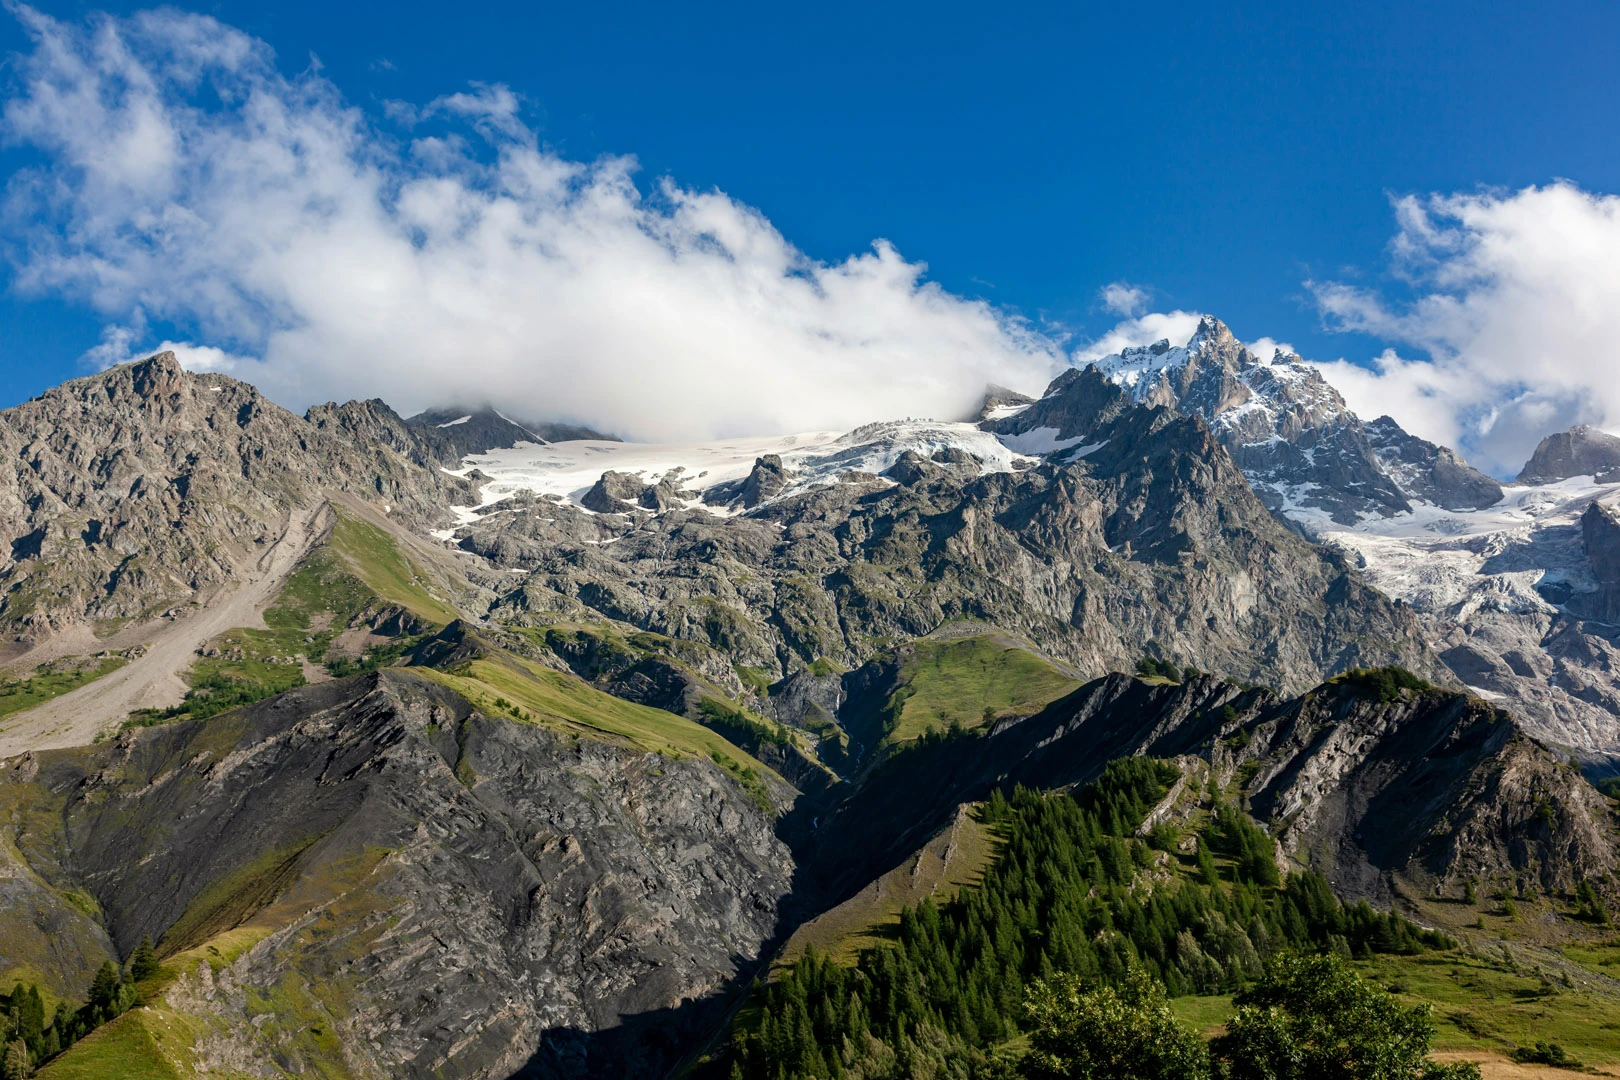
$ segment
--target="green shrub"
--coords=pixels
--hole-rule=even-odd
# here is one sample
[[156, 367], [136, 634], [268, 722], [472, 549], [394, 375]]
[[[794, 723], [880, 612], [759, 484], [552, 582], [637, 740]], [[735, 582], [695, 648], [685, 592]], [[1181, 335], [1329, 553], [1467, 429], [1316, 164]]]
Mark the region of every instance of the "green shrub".
[[1394, 666], [1389, 667], [1353, 669], [1345, 672], [1329, 681], [1335, 683], [1349, 683], [1381, 703], [1388, 703], [1399, 699], [1404, 690], [1421, 692], [1434, 689], [1433, 685], [1423, 680], [1405, 668]]
[[1581, 1062], [1569, 1056], [1563, 1047], [1555, 1043], [1538, 1041], [1529, 1047], [1517, 1047], [1510, 1052], [1510, 1057], [1516, 1062], [1526, 1064], [1538, 1064], [1572, 1070], [1580, 1070], [1584, 1067]]
[[1227, 1080], [1286, 1080], [1335, 1077], [1375, 1077], [1381, 1080], [1480, 1080], [1479, 1066], [1467, 1062], [1442, 1066], [1426, 1059], [1435, 1031], [1427, 1006], [1404, 1007], [1391, 993], [1364, 982], [1339, 956], [1330, 955], [1277, 957], [1259, 984], [1234, 996], [1239, 1010], [1210, 1048]]
[[1035, 1080], [1110, 1080], [1127, 1076], [1135, 1080], [1203, 1080], [1211, 1074], [1208, 1048], [1198, 1034], [1182, 1026], [1172, 1014], [1164, 988], [1140, 967], [1132, 966], [1118, 986], [1098, 985], [1087, 988], [1073, 975], [1059, 974], [1048, 980], [1037, 980], [1027, 993], [1025, 1009], [1030, 1031], [1030, 1052], [1024, 1066], [1025, 1075]]

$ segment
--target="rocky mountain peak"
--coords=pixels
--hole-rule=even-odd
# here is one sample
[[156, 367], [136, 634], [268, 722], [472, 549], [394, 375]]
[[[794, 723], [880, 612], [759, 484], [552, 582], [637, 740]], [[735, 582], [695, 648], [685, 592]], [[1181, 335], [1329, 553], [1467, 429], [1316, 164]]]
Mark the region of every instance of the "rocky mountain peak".
[[976, 420], [982, 421], [996, 418], [1007, 414], [1031, 403], [1034, 399], [1026, 395], [1002, 386], [991, 384], [986, 390]]
[[[1147, 346], [1130, 347], [1096, 361], [1093, 368], [1133, 403], [1162, 406], [1202, 417], [1236, 460], [1268, 508], [1305, 524], [1326, 519], [1349, 526], [1369, 516], [1384, 517], [1412, 510], [1411, 500], [1429, 500], [1448, 509], [1472, 509], [1493, 504], [1502, 497], [1498, 484], [1471, 468], [1453, 452], [1407, 435], [1393, 420], [1380, 420], [1379, 447], [1373, 447], [1367, 428], [1316, 367], [1291, 352], [1279, 349], [1263, 359], [1240, 342], [1224, 322], [1205, 315], [1185, 346], [1174, 346], [1164, 339]], [[996, 417], [985, 429], [1016, 437], [1044, 427], [1058, 427], [1065, 437], [1084, 434], [1051, 422], [1062, 411], [1046, 404]], [[1054, 380], [1041, 402], [1078, 393], [1096, 399], [1096, 387], [1081, 388], [1081, 374], [1071, 371]]]
[[184, 381], [187, 374], [173, 351], [165, 351], [129, 365], [132, 386], [137, 394], [148, 396], [174, 392]]
[[1566, 432], [1555, 433], [1542, 439], [1517, 478], [1517, 482], [1527, 484], [1547, 484], [1577, 476], [1592, 475], [1599, 484], [1620, 481], [1620, 439], [1590, 425], [1579, 425]]
[[1227, 325], [1215, 316], [1205, 314], [1201, 319], [1189, 346], [1219, 348], [1236, 343], [1236, 339]]
[[265, 398], [254, 387], [218, 374], [187, 372], [169, 352], [65, 384], [0, 415], [0, 492], [0, 530], [26, 540], [0, 561], [0, 631], [35, 639], [89, 620], [127, 620], [208, 594], [226, 584], [297, 511], [312, 509], [333, 493], [352, 494], [419, 526], [446, 518], [451, 500], [470, 498], [471, 482], [442, 473], [442, 448], [416, 438], [394, 411], [379, 400], [317, 406], [303, 419]]

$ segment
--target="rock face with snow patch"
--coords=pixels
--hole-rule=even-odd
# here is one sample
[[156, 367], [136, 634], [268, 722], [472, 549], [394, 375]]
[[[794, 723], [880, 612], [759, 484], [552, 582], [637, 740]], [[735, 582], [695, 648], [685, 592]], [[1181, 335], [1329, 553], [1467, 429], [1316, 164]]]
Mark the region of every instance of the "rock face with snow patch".
[[610, 470], [603, 473], [596, 483], [581, 499], [581, 504], [588, 509], [607, 514], [628, 513], [638, 509], [661, 512], [697, 498], [697, 493], [681, 489], [675, 476], [666, 476], [651, 484], [645, 482], [637, 475]]
[[448, 462], [457, 463], [463, 458], [499, 449], [515, 447], [522, 443], [544, 443], [583, 440], [615, 441], [615, 437], [580, 426], [558, 423], [532, 423], [513, 420], [487, 405], [478, 407], [456, 406], [427, 410], [404, 421], [429, 441], [448, 448]]
[[475, 409], [450, 408], [425, 411], [407, 419], [406, 423], [427, 439], [446, 448], [447, 464], [459, 464], [462, 458], [500, 448], [514, 447], [524, 442], [537, 443], [547, 441], [526, 426], [515, 423], [488, 407]]
[[1379, 460], [1407, 496], [1451, 510], [1481, 509], [1497, 504], [1503, 497], [1503, 487], [1495, 480], [1468, 465], [1455, 451], [1419, 438], [1404, 431], [1394, 419], [1385, 415], [1365, 425], [1368, 440]]

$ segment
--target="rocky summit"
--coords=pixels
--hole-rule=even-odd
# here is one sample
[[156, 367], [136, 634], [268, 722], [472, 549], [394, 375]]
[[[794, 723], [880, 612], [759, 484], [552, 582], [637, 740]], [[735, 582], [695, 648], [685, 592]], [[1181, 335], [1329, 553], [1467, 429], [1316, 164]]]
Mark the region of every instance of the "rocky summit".
[[[11, 1040], [44, 1077], [1025, 1076], [1025, 998], [1065, 969], [1105, 982], [1134, 968], [1218, 1010], [1297, 948], [1341, 956], [1426, 1003], [1437, 969], [1459, 1038], [1531, 1044], [1535, 1019], [1488, 1003], [1564, 995], [1581, 1039], [1620, 1023], [1620, 989], [1601, 958], [1620, 891], [1620, 817], [1594, 784], [1620, 757], [1612, 636], [1620, 585], [1620, 526], [1597, 432], [1561, 435], [1506, 487], [1385, 417], [1364, 423], [1306, 360], [1257, 356], [1210, 318], [1184, 347], [1161, 342], [1062, 373], [1039, 398], [991, 387], [975, 421], [884, 420], [859, 428], [660, 447], [454, 405], [403, 418], [379, 400], [287, 412], [235, 379], [186, 371], [167, 354], [75, 381], [1, 414], [0, 548], [0, 985]], [[889, 1016], [872, 987], [907, 987]]]

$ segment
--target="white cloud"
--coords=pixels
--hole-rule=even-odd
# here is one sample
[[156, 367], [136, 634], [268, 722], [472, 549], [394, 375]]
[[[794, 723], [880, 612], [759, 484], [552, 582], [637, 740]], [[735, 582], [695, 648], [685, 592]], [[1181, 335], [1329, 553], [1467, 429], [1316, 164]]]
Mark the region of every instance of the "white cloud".
[[575, 420], [640, 438], [679, 439], [811, 428], [846, 428], [882, 415], [966, 415], [988, 381], [1037, 393], [1065, 360], [1059, 345], [996, 307], [947, 293], [885, 241], [835, 264], [809, 260], [756, 211], [717, 191], [692, 191], [667, 180], [642, 193], [629, 157], [573, 162], [543, 147], [521, 121], [519, 99], [503, 86], [482, 86], [440, 98], [410, 115], [473, 123], [488, 147], [450, 132], [401, 139], [344, 100], [314, 67], [292, 78], [279, 72], [267, 45], [210, 18], [168, 10], [70, 25], [18, 8], [35, 50], [13, 62], [19, 89], [3, 108], [6, 137], [40, 151], [42, 164], [13, 178], [8, 213], [21, 287], [84, 299], [114, 324], [92, 358], [106, 361], [144, 341], [148, 320], [172, 323], [202, 345], [185, 346], [188, 362], [233, 371], [293, 407], [331, 398], [382, 396], [402, 409], [489, 397], [516, 414]]
[[1257, 340], [1244, 343], [1245, 347], [1263, 362], [1270, 362], [1279, 351], [1286, 355], [1297, 355], [1297, 351], [1290, 343], [1278, 341], [1268, 336], [1263, 336]]
[[1099, 296], [1105, 309], [1112, 313], [1129, 318], [1139, 315], [1146, 307], [1150, 297], [1146, 289], [1123, 282], [1113, 282], [1099, 291]]
[[1568, 182], [1510, 192], [1402, 198], [1395, 203], [1398, 231], [1392, 245], [1396, 271], [1411, 283], [1416, 297], [1402, 304], [1363, 288], [1333, 282], [1311, 283], [1319, 307], [1332, 326], [1369, 333], [1419, 350], [1427, 359], [1403, 359], [1389, 351], [1368, 371], [1342, 363], [1323, 367], [1352, 401], [1378, 402], [1376, 409], [1358, 405], [1358, 412], [1388, 412], [1419, 435], [1460, 446], [1476, 464], [1500, 475], [1514, 474], [1542, 435], [1582, 422], [1620, 428], [1620, 197], [1588, 193]]
[[1459, 371], [1429, 362], [1403, 359], [1390, 348], [1374, 360], [1370, 366], [1355, 364], [1342, 359], [1314, 364], [1342, 395], [1351, 409], [1367, 421], [1383, 415], [1393, 415], [1409, 433], [1453, 448], [1465, 444], [1470, 436], [1454, 405], [1467, 388], [1459, 384]]
[[1177, 347], [1185, 345], [1196, 332], [1202, 313], [1176, 310], [1166, 313], [1150, 313], [1120, 322], [1112, 329], [1091, 343], [1080, 346], [1072, 355], [1075, 365], [1082, 365], [1119, 352], [1124, 348], [1150, 345], [1162, 339]]
[[529, 135], [529, 130], [520, 119], [521, 98], [503, 84], [484, 84], [474, 82], [471, 92], [460, 92], [436, 98], [424, 111], [424, 115], [449, 114], [468, 119], [492, 137], [496, 135], [519, 141], [525, 140]]

